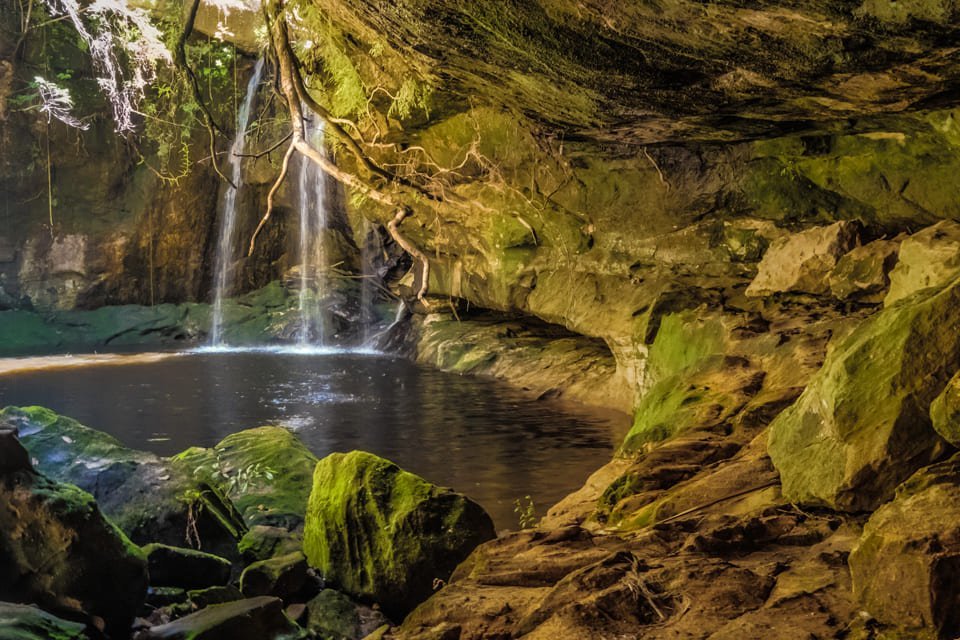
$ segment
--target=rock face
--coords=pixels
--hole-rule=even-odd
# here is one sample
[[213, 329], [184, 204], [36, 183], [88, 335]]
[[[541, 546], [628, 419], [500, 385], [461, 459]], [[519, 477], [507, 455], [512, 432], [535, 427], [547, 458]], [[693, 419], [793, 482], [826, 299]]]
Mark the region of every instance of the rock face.
[[836, 509], [871, 510], [892, 496], [894, 488], [917, 469], [935, 460], [944, 450], [944, 442], [933, 429], [928, 414], [930, 405], [960, 366], [960, 337], [953, 329], [953, 320], [960, 301], [960, 282], [955, 281], [942, 289], [928, 290], [888, 308], [863, 323], [851, 335], [837, 344], [799, 400], [775, 419], [770, 429], [770, 455], [782, 477], [784, 494], [796, 502], [828, 505]]
[[931, 404], [930, 415], [933, 427], [941, 437], [955, 447], [960, 447], [960, 374], [953, 377], [942, 392]]
[[849, 557], [855, 595], [869, 613], [880, 621], [903, 630], [906, 637], [956, 638], [960, 631], [960, 611], [957, 606], [960, 596], [960, 456], [918, 472], [899, 488], [894, 500], [880, 507], [870, 518], [857, 545]]
[[481, 507], [459, 494], [439, 488], [383, 459], [363, 451], [346, 454], [332, 454], [317, 463], [308, 509], [303, 549], [310, 563], [325, 578], [349, 594], [362, 600], [379, 603], [390, 617], [401, 618], [434, 590], [435, 580], [446, 580], [455, 567], [480, 543], [494, 537], [493, 523]]
[[757, 297], [786, 292], [817, 294], [827, 293], [831, 287], [828, 278], [842, 256], [855, 247], [858, 231], [857, 225], [842, 221], [826, 227], [814, 228], [776, 240], [770, 245], [759, 265], [757, 275], [746, 291], [746, 295]]
[[[0, 476], [0, 600], [36, 603], [48, 610], [72, 616], [96, 616], [104, 621], [108, 632], [120, 636], [126, 633], [146, 593], [147, 579], [146, 561], [141, 551], [126, 538], [122, 532], [104, 518], [89, 494], [71, 485], [56, 483], [32, 470], [15, 438], [3, 437], [0, 442], [2, 460], [21, 460], [19, 469], [8, 464]], [[3, 610], [0, 615], [9, 614], [11, 610]]]
[[243, 534], [244, 526], [229, 501], [213, 488], [197, 480], [190, 471], [177, 464], [151, 454], [126, 448], [113, 437], [86, 427], [71, 419], [39, 407], [20, 408], [8, 407], [0, 412], [0, 421], [19, 428], [22, 440], [41, 471], [60, 481], [69, 482], [92, 493], [104, 513], [138, 544], [159, 543], [180, 546], [188, 541], [188, 523], [195, 520], [196, 532], [205, 548], [221, 555], [237, 556], [236, 541]]

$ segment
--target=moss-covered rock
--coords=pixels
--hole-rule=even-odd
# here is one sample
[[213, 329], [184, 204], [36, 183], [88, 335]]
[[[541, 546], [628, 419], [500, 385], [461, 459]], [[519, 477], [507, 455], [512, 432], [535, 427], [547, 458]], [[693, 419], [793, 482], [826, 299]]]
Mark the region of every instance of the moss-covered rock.
[[71, 485], [57, 483], [27, 468], [4, 473], [0, 478], [0, 600], [35, 603], [50, 611], [76, 615], [83, 613], [102, 618], [109, 634], [125, 635], [145, 595], [147, 586], [147, 564], [142, 552], [118, 529], [104, 518], [91, 495]]
[[0, 638], [7, 640], [88, 640], [93, 636], [87, 635], [85, 625], [58, 618], [33, 606], [4, 603], [0, 603]]
[[949, 460], [919, 471], [898, 489], [894, 500], [880, 507], [870, 518], [849, 560], [855, 596], [866, 610], [878, 620], [903, 632], [904, 637], [925, 638], [956, 638], [960, 632], [960, 582], [957, 577], [960, 573], [960, 457], [955, 456]]
[[23, 442], [41, 471], [60, 481], [72, 483], [93, 494], [104, 513], [138, 544], [159, 542], [176, 546], [187, 540], [188, 533], [196, 533], [203, 547], [220, 555], [235, 557], [237, 540], [246, 529], [228, 500], [218, 490], [199, 479], [183, 466], [152, 454], [127, 448], [111, 436], [84, 426], [74, 420], [41, 407], [9, 407], [0, 411], [0, 422], [18, 427]]
[[195, 590], [189, 590], [187, 593], [189, 600], [199, 609], [212, 605], [226, 603], [244, 599], [244, 597], [240, 590], [230, 584], [225, 586], [216, 586]]
[[295, 529], [302, 525], [306, 511], [313, 473], [317, 459], [293, 433], [283, 427], [265, 426], [232, 434], [210, 449], [191, 448], [173, 458], [221, 489], [234, 503], [248, 526], [264, 525]]
[[296, 551], [289, 554], [256, 562], [245, 568], [240, 578], [240, 589], [246, 597], [253, 597], [267, 595], [277, 597], [286, 601], [301, 592], [307, 583], [308, 575], [308, 568], [306, 558], [302, 552]]
[[356, 451], [346, 454], [331, 454], [317, 464], [308, 508], [304, 547], [309, 562], [327, 579], [349, 594], [362, 600], [380, 603], [389, 616], [401, 618], [433, 591], [435, 580], [447, 580], [454, 569], [478, 544], [494, 537], [493, 523], [481, 507], [460, 494], [437, 487], [383, 459], [368, 453]]
[[782, 476], [784, 495], [797, 502], [823, 504], [839, 509], [856, 510], [872, 509], [892, 496], [895, 487], [916, 470], [936, 459], [946, 445], [933, 429], [928, 414], [930, 404], [960, 367], [960, 337], [954, 329], [955, 314], [960, 302], [960, 282], [954, 281], [943, 289], [923, 291], [871, 317], [833, 348], [823, 366], [797, 402], [774, 420], [770, 433], [770, 455]]
[[293, 640], [305, 637], [305, 633], [284, 616], [282, 600], [269, 597], [259, 597], [210, 606], [169, 623], [152, 627], [138, 636], [139, 640]]
[[154, 543], [143, 546], [143, 551], [147, 556], [151, 586], [178, 587], [184, 589], [198, 589], [226, 585], [230, 578], [232, 566], [230, 561], [215, 555], [196, 550]]
[[253, 525], [238, 543], [238, 548], [244, 560], [250, 563], [288, 554], [302, 549], [302, 532], [295, 533], [281, 527], [275, 527], [264, 525]]
[[325, 589], [306, 604], [306, 619], [304, 626], [320, 640], [361, 640], [388, 622], [381, 613], [359, 605], [344, 594], [331, 589]]

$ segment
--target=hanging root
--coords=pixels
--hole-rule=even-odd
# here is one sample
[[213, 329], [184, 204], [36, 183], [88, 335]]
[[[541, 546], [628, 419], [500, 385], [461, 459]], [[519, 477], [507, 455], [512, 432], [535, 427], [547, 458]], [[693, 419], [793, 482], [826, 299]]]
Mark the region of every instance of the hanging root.
[[255, 249], [256, 241], [259, 234], [270, 218], [273, 208], [274, 196], [282, 184], [288, 172], [290, 159], [296, 147], [293, 141], [288, 147], [284, 155], [280, 172], [269, 192], [267, 198], [266, 209], [264, 214], [253, 233], [249, 245], [248, 256], [252, 256]]
[[407, 207], [399, 207], [394, 217], [387, 223], [386, 227], [390, 235], [401, 248], [416, 259], [421, 264], [421, 282], [420, 287], [417, 293], [417, 299], [422, 303], [426, 305], [425, 297], [428, 291], [430, 269], [429, 260], [425, 254], [400, 233], [399, 226], [411, 212]]

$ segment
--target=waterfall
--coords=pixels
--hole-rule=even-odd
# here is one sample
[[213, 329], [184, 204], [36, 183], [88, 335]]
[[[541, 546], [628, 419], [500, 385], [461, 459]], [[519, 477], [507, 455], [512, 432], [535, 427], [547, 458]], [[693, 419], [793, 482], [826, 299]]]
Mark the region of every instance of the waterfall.
[[224, 297], [230, 293], [233, 284], [234, 268], [237, 257], [235, 251], [236, 239], [237, 195], [242, 182], [242, 160], [240, 156], [245, 150], [245, 134], [250, 120], [254, 99], [264, 71], [264, 59], [259, 59], [256, 64], [252, 75], [248, 83], [244, 100], [237, 115], [236, 134], [228, 158], [229, 176], [232, 183], [225, 186], [219, 208], [221, 213], [216, 255], [211, 342], [213, 346], [223, 346], [223, 307]]
[[374, 251], [371, 245], [374, 241], [379, 240], [379, 236], [374, 232], [369, 222], [363, 219], [362, 228], [362, 239], [360, 243], [362, 276], [361, 281], [361, 294], [360, 317], [363, 329], [362, 340], [362, 345], [367, 346], [371, 340], [371, 330], [376, 321], [375, 298], [375, 285], [376, 271], [374, 261]]
[[[327, 219], [326, 174], [314, 163], [301, 155], [298, 179], [298, 204], [300, 220], [299, 254], [300, 258], [300, 288], [299, 297], [300, 327], [297, 341], [304, 346], [322, 346], [326, 344], [325, 314], [324, 309], [327, 292], [327, 262], [325, 242]], [[306, 122], [305, 136], [310, 144], [321, 153], [325, 153], [324, 138], [324, 122], [319, 118]]]

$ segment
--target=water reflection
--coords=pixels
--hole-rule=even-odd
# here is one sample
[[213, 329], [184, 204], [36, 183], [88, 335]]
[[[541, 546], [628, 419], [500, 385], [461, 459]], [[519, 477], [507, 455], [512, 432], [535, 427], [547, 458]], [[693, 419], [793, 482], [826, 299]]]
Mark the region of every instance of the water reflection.
[[210, 446], [232, 432], [263, 424], [282, 424], [294, 430], [319, 457], [334, 451], [364, 449], [386, 457], [432, 481], [465, 492], [485, 506], [500, 527], [515, 526], [514, 500], [530, 494], [541, 511], [580, 485], [590, 473], [607, 461], [624, 425], [608, 416], [573, 412], [556, 402], [532, 401], [509, 387], [490, 381], [447, 374], [383, 356], [336, 353], [317, 355], [250, 351], [239, 353], [202, 353], [117, 366], [27, 371], [0, 377], [0, 405], [42, 404], [116, 436], [129, 446], [168, 455], [192, 445]]

